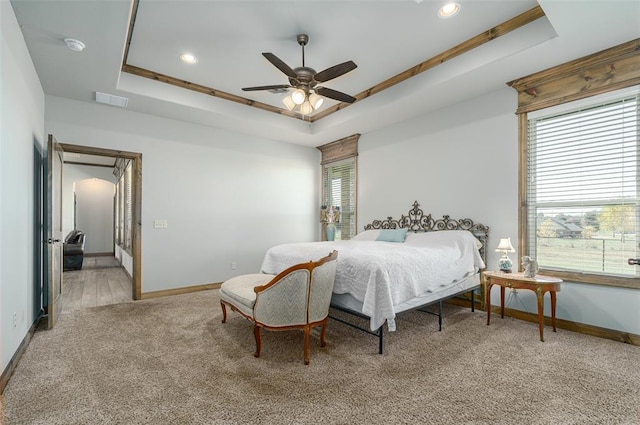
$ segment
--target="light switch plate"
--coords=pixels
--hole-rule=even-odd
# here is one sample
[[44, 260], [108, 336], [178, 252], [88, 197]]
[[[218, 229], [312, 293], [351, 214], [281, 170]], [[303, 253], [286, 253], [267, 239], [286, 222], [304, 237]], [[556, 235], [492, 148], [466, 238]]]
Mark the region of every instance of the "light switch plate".
[[166, 229], [168, 226], [167, 220], [154, 220], [154, 228], [157, 229]]

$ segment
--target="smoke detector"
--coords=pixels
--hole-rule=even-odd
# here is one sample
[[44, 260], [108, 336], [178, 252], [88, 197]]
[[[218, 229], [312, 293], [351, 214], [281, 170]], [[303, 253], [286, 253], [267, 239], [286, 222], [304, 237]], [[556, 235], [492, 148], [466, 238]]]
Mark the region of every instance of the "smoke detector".
[[73, 51], [75, 52], [79, 52], [83, 51], [86, 47], [84, 43], [76, 39], [69, 38], [65, 38], [64, 41], [68, 48]]

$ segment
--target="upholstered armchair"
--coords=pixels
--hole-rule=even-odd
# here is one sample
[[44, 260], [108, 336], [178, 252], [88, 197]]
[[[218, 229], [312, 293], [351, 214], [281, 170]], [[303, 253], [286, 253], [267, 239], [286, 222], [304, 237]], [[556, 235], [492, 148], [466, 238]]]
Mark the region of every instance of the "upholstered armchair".
[[310, 340], [311, 328], [322, 326], [320, 340], [322, 348], [326, 346], [325, 337], [329, 307], [333, 289], [338, 251], [334, 251], [329, 255], [317, 261], [295, 265], [274, 276], [269, 274], [253, 274], [238, 276], [224, 282], [220, 289], [220, 301], [223, 315], [222, 324], [227, 320], [227, 306], [236, 311], [254, 324], [254, 334], [256, 342], [255, 358], [261, 355], [262, 342], [261, 333], [263, 328], [271, 330], [281, 330], [300, 329], [304, 331], [304, 364], [310, 364]]
[[63, 245], [63, 271], [74, 270], [78, 270], [82, 269], [84, 255], [86, 234], [79, 230], [72, 230], [65, 238]]

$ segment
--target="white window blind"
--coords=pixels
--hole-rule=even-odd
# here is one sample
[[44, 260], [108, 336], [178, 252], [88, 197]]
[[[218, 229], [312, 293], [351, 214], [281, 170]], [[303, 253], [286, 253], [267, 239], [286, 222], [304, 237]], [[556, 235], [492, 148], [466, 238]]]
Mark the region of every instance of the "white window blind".
[[639, 97], [637, 87], [634, 94], [619, 94], [617, 98], [608, 97], [606, 101], [598, 100], [574, 109], [568, 104], [564, 106], [564, 111], [528, 119], [527, 169], [528, 245], [529, 255], [533, 256], [544, 269], [628, 277], [638, 277], [638, 267], [628, 265], [627, 259], [638, 257], [640, 218], [638, 211], [640, 178], [638, 171], [640, 160], [638, 141], [639, 135]]
[[118, 200], [119, 198], [118, 206], [119, 210], [118, 211], [118, 244], [124, 247], [124, 224], [125, 220], [124, 207], [125, 192], [124, 187], [124, 175], [122, 175], [119, 180], [118, 185]]
[[125, 221], [124, 225], [125, 229], [124, 234], [124, 245], [126, 250], [130, 252], [131, 251], [132, 229], [132, 161], [128, 161], [125, 171], [125, 183], [126, 187], [124, 204], [125, 208], [124, 216], [125, 214]]
[[356, 234], [356, 222], [355, 218], [356, 208], [356, 162], [355, 157], [323, 165], [323, 177], [324, 195], [323, 204], [340, 208], [340, 221], [336, 226], [336, 240], [348, 240]]

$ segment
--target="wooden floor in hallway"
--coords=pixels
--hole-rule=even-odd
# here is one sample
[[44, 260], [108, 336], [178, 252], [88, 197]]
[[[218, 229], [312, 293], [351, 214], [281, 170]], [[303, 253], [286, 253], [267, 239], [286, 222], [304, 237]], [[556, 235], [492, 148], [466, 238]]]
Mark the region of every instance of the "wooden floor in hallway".
[[81, 270], [72, 270], [63, 272], [62, 305], [62, 313], [69, 312], [75, 310], [105, 305], [132, 302], [132, 283], [131, 279], [113, 256], [85, 256]]

